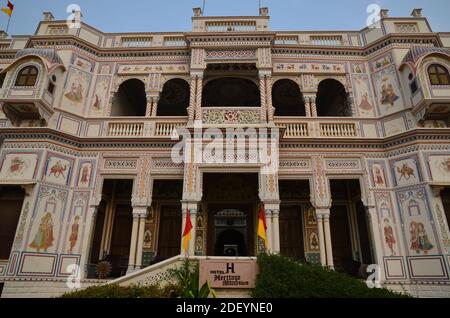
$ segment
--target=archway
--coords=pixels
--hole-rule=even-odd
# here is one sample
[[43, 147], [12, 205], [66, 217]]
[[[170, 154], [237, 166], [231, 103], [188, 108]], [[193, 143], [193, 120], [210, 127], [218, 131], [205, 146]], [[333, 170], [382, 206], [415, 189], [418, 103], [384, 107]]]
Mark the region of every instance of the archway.
[[316, 99], [317, 113], [318, 117], [351, 117], [352, 115], [346, 91], [344, 85], [338, 81], [333, 79], [327, 79], [320, 82]]
[[202, 107], [221, 107], [230, 106], [253, 107], [257, 107], [261, 105], [260, 96], [260, 91], [258, 85], [254, 82], [245, 78], [225, 77], [214, 79], [206, 83], [203, 89], [202, 96]]
[[157, 116], [187, 116], [187, 109], [189, 105], [190, 95], [190, 89], [189, 85], [185, 80], [181, 79], [171, 79], [164, 84], [163, 90], [160, 97], [157, 108]]
[[141, 81], [137, 79], [129, 79], [124, 82], [119, 86], [119, 90], [114, 96], [111, 112], [111, 116], [145, 116], [146, 112], [147, 101], [145, 89], [145, 84]]
[[305, 105], [304, 101], [303, 96], [297, 83], [291, 80], [287, 79], [277, 80], [272, 89], [273, 105], [275, 108], [275, 116], [305, 116]]

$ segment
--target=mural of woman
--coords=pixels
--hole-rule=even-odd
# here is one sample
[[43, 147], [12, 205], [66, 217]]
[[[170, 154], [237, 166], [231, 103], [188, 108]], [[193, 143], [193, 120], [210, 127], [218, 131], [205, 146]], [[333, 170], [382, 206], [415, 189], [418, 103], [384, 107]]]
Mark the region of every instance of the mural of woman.
[[360, 109], [368, 111], [372, 110], [373, 108], [372, 104], [369, 102], [368, 97], [368, 93], [366, 92], [362, 97], [359, 106]]
[[420, 248], [426, 255], [430, 249], [431, 250], [434, 247], [430, 242], [423, 223], [418, 223], [417, 226], [418, 239]]
[[[386, 105], [394, 106], [395, 100], [396, 102], [399, 98], [400, 97], [396, 95], [395, 92], [393, 85], [389, 83], [390, 84], [383, 84], [381, 90], [381, 104]], [[386, 78], [382, 80], [385, 81], [388, 79]]]
[[47, 212], [42, 219], [37, 232], [33, 241], [29, 246], [30, 247], [37, 250], [39, 253], [42, 248], [47, 253], [47, 249], [53, 245], [54, 238], [53, 233], [53, 223], [51, 213]]
[[389, 248], [391, 252], [391, 256], [395, 256], [396, 255], [395, 246], [396, 242], [392, 226], [390, 224], [389, 219], [385, 218], [387, 219], [384, 219], [385, 226], [384, 227], [384, 231], [385, 241]]
[[73, 250], [77, 242], [78, 237], [79, 225], [79, 221], [80, 217], [79, 216], [75, 216], [73, 225], [72, 226], [71, 230], [71, 234], [69, 238], [70, 245], [69, 249], [68, 254], [72, 254], [73, 252]]
[[410, 230], [411, 244], [410, 248], [418, 253], [420, 252], [420, 246], [418, 234], [418, 227], [416, 222], [412, 221], [410, 225]]
[[76, 84], [74, 81], [71, 86], [71, 88], [69, 92], [65, 94], [65, 97], [72, 101], [76, 103], [78, 103], [82, 102], [83, 98], [83, 88], [81, 84], [80, 83]]
[[385, 182], [383, 172], [381, 168], [377, 165], [374, 165], [373, 169], [374, 173], [374, 181], [376, 185], [378, 185], [385, 186]]
[[90, 167], [87, 165], [85, 165], [82, 170], [80, 182], [84, 184], [89, 183], [90, 171]]

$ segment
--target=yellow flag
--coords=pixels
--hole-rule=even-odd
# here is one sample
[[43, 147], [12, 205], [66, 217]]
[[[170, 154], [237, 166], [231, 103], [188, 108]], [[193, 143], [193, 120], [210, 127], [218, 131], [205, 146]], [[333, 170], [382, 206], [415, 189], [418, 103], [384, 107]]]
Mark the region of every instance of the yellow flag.
[[8, 15], [10, 18], [14, 9], [14, 5], [8, 0], [7, 8], [1, 8], [1, 11]]
[[258, 222], [258, 235], [264, 242], [265, 248], [268, 249], [268, 245], [266, 233], [267, 229], [267, 227], [265, 219], [265, 213], [263, 207], [261, 207]]

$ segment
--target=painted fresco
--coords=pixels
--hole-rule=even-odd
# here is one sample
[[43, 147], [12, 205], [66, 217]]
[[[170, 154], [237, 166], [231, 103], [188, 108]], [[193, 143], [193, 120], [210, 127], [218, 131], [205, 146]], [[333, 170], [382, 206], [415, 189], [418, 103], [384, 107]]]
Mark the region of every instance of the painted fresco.
[[1, 165], [0, 180], [30, 180], [35, 178], [38, 160], [38, 155], [31, 153], [10, 153], [5, 155]]
[[64, 211], [66, 203], [68, 191], [45, 186], [41, 186], [39, 191], [38, 200], [32, 218], [31, 227], [28, 236], [29, 238], [28, 249], [40, 253], [55, 253], [57, 250], [57, 244], [60, 234], [61, 225], [64, 215]]
[[82, 162], [80, 165], [79, 171], [78, 175], [77, 186], [81, 188], [85, 188], [90, 186], [92, 178], [92, 169], [93, 165], [92, 162]]
[[380, 229], [384, 253], [385, 256], [394, 256], [401, 255], [400, 244], [398, 239], [397, 224], [392, 205], [390, 194], [387, 192], [376, 192], [375, 195], [376, 204], [377, 208], [378, 220], [380, 227]]
[[81, 246], [83, 239], [83, 231], [86, 218], [87, 206], [89, 198], [89, 192], [75, 192], [72, 201], [71, 212], [69, 216], [65, 233], [64, 246], [63, 252], [70, 255], [75, 254], [81, 254]]
[[355, 101], [360, 117], [375, 117], [375, 104], [369, 82], [369, 76], [365, 74], [356, 74], [352, 76], [354, 88]]
[[88, 94], [91, 76], [90, 74], [72, 67], [69, 70], [69, 74], [66, 83], [63, 95], [62, 106], [63, 109], [79, 114], [82, 114], [85, 102]]
[[395, 178], [396, 184], [400, 186], [414, 184], [420, 182], [421, 180], [420, 174], [418, 170], [418, 161], [416, 157], [412, 157], [414, 158], [410, 158], [394, 162], [392, 166], [393, 167], [393, 171]]
[[110, 76], [98, 76], [97, 81], [93, 95], [92, 101], [89, 110], [89, 114], [92, 116], [103, 116], [107, 103], [109, 92]]
[[448, 156], [430, 156], [428, 159], [428, 163], [431, 175], [431, 177], [432, 181], [437, 182], [450, 182], [450, 155], [446, 155]]
[[386, 115], [402, 110], [404, 105], [403, 99], [401, 93], [399, 82], [397, 77], [396, 70], [395, 66], [389, 66], [373, 75], [373, 81], [375, 89], [377, 96], [379, 107], [379, 111], [382, 116]]
[[403, 230], [406, 238], [407, 246], [410, 255], [426, 255], [439, 253], [438, 252], [435, 234], [432, 227], [427, 204], [426, 192], [424, 188], [420, 188], [416, 189], [410, 189], [398, 192], [398, 200], [401, 207], [403, 220]]
[[70, 179], [73, 160], [66, 158], [54, 155], [49, 155], [45, 166], [43, 179], [44, 181], [61, 185], [68, 185]]
[[372, 174], [372, 179], [374, 187], [381, 188], [383, 188], [387, 187], [387, 184], [385, 171], [384, 166], [379, 163], [374, 163], [371, 168]]

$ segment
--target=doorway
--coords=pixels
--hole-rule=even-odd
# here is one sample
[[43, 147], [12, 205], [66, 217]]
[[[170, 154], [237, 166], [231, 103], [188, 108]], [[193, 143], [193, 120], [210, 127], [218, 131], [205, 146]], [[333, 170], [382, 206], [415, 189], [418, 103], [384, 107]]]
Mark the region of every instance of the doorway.
[[6, 260], [9, 258], [14, 240], [20, 216], [25, 195], [24, 191], [18, 186], [0, 186], [0, 211], [1, 209], [0, 218], [0, 260]]

